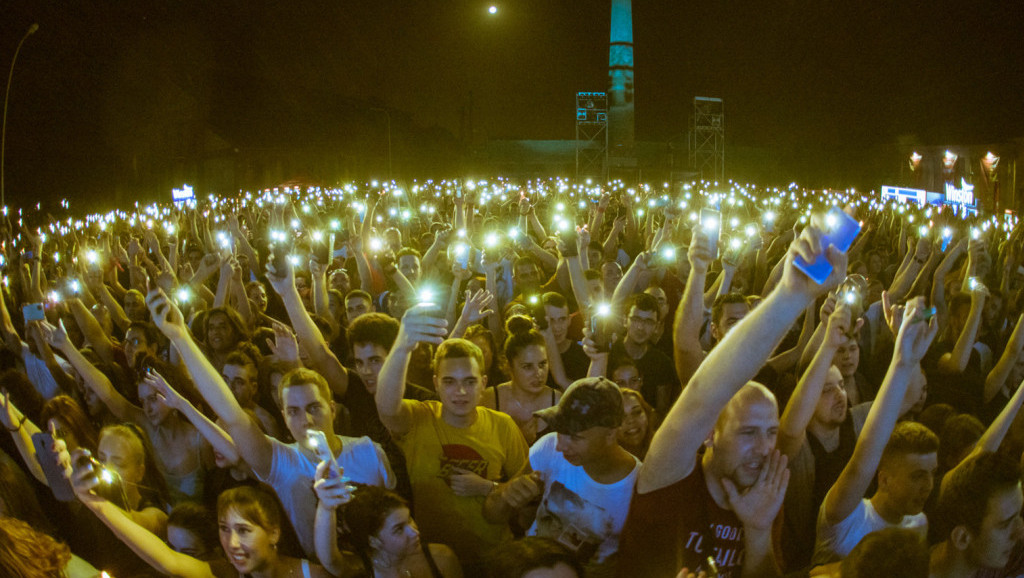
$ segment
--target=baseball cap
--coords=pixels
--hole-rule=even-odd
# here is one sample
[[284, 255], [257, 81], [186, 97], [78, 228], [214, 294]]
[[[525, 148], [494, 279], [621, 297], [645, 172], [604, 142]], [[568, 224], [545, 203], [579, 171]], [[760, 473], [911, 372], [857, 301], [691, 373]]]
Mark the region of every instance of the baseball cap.
[[534, 416], [544, 420], [552, 431], [565, 434], [575, 434], [593, 427], [604, 427], [615, 428], [620, 426], [625, 418], [621, 392], [616, 384], [604, 377], [589, 377], [575, 381], [566, 391], [556, 406], [534, 412]]

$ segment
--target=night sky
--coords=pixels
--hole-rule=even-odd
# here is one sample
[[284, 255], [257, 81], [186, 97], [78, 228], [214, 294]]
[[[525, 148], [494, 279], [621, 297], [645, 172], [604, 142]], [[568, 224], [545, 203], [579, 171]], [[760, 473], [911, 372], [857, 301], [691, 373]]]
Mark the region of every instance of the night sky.
[[[140, 149], [152, 155], [179, 118], [199, 119], [233, 146], [290, 147], [336, 142], [347, 111], [385, 105], [424, 129], [442, 129], [458, 140], [466, 129], [459, 113], [473, 100], [472, 131], [483, 139], [572, 139], [576, 90], [606, 90], [610, 5], [605, 1], [529, 0], [496, 2], [498, 14], [487, 14], [488, 1], [444, 0], [338, 2], [205, 0], [127, 2], [121, 0], [61, 2], [2, 0], [0, 7], [0, 62], [5, 73], [18, 40], [33, 21], [41, 28], [25, 42], [15, 70], [8, 121], [6, 182], [9, 202], [20, 195], [96, 195], [119, 177], [125, 155]], [[1024, 136], [1024, 5], [1020, 2], [808, 2], [635, 0], [633, 7], [636, 72], [636, 132], [638, 141], [684, 141], [693, 95], [714, 96], [725, 99], [727, 147], [758, 147], [814, 162], [816, 154], [841, 159], [843, 151], [907, 141], [933, 145], [994, 143]]]

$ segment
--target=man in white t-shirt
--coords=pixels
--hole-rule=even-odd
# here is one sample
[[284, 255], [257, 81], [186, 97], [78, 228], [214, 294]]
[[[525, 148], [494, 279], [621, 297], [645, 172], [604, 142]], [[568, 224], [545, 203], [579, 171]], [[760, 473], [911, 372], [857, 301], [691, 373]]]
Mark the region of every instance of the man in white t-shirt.
[[[827, 564], [843, 558], [869, 533], [889, 527], [911, 528], [920, 533], [923, 540], [927, 534], [927, 519], [922, 512], [925, 502], [930, 494], [937, 465], [938, 437], [923, 425], [912, 422], [896, 423], [911, 379], [919, 372], [920, 362], [937, 332], [937, 322], [934, 316], [928, 317], [922, 297], [909, 304], [896, 340], [893, 358], [877, 398], [872, 406], [851, 458], [826, 496], [819, 511], [817, 526], [817, 537], [813, 559], [814, 564]], [[869, 500], [864, 497], [877, 470], [878, 490]]]
[[[202, 352], [188, 331], [181, 313], [161, 290], [150, 292], [147, 299], [154, 321], [180, 355], [201, 394], [223, 422], [241, 457], [252, 469], [258, 479], [274, 488], [295, 530], [305, 555], [315, 562], [314, 525], [317, 501], [313, 488], [316, 467], [319, 459], [307, 439], [309, 429], [322, 432], [344, 475], [354, 482], [391, 488], [395, 487], [395, 479], [383, 450], [368, 438], [346, 438], [335, 434], [334, 421], [337, 410], [329, 383], [322, 374], [330, 371], [299, 368], [288, 372], [278, 385], [283, 415], [289, 431], [297, 442], [287, 445], [264, 434], [254, 418], [242, 408], [222, 376]], [[298, 345], [305, 343], [308, 351], [324, 347], [323, 339], [302, 306], [289, 269], [282, 293], [292, 321], [298, 332]], [[347, 384], [347, 374], [331, 353], [332, 366], [346, 377], [346, 383], [338, 387], [342, 395]], [[272, 275], [271, 279], [281, 285], [281, 280]]]
[[619, 536], [626, 519], [640, 461], [618, 445], [616, 433], [624, 418], [622, 397], [617, 385], [604, 377], [579, 379], [569, 387], [558, 405], [535, 413], [554, 431], [540, 438], [531, 448], [529, 462], [515, 478], [489, 495], [484, 505], [484, 516], [494, 521], [504, 521], [528, 503], [543, 494], [528, 534], [551, 538], [575, 552], [580, 562], [587, 565], [589, 576], [614, 575], [613, 556], [617, 551]]

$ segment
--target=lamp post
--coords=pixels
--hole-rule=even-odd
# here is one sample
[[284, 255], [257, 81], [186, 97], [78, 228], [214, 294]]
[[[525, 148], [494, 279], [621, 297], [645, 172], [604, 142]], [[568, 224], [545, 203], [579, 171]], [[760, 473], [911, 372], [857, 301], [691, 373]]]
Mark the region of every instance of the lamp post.
[[22, 45], [28, 37], [37, 31], [39, 27], [37, 23], [33, 23], [28, 29], [17, 45], [11, 64], [6, 88], [4, 104], [2, 130], [0, 130], [0, 205], [6, 205], [5, 198], [4, 167], [6, 129], [8, 102], [11, 85], [15, 64]]
[[390, 110], [385, 108], [375, 108], [370, 109], [376, 112], [382, 112], [386, 115], [387, 123], [387, 139], [388, 151], [387, 155], [388, 163], [388, 181], [393, 180], [392, 169], [392, 143], [391, 120]]

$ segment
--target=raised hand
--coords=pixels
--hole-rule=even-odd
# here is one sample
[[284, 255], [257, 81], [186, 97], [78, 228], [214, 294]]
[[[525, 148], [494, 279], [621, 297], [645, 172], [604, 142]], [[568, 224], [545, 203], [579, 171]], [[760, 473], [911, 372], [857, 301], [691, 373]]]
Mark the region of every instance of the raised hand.
[[417, 304], [406, 311], [402, 319], [398, 336], [396, 340], [396, 347], [410, 350], [417, 344], [423, 342], [438, 345], [443, 341], [447, 334], [447, 321], [440, 317], [433, 316], [432, 306], [427, 304]]
[[189, 402], [167, 382], [165, 378], [154, 369], [148, 368], [143, 378], [143, 382], [153, 388], [159, 396], [163, 398], [168, 406], [172, 408], [179, 409]]
[[787, 457], [774, 450], [768, 457], [755, 484], [741, 493], [729, 478], [722, 478], [721, 483], [726, 492], [730, 508], [743, 524], [745, 529], [768, 531], [778, 514], [783, 502], [788, 485], [790, 473], [787, 467]]
[[926, 308], [923, 297], [917, 297], [908, 304], [896, 341], [893, 361], [906, 365], [915, 365], [919, 363], [926, 353], [938, 330], [938, 317], [930, 314], [930, 310]]
[[40, 322], [38, 326], [44, 340], [55, 350], [63, 351], [68, 347], [72, 345], [69, 339], [63, 320], [61, 318], [56, 326], [48, 322], [44, 321]]
[[460, 281], [465, 281], [472, 277], [472, 272], [467, 268], [462, 267], [457, 260], [453, 260], [452, 265], [451, 272], [453, 276]]
[[187, 335], [187, 329], [182, 313], [161, 289], [154, 289], [149, 292], [146, 298], [146, 303], [154, 323], [163, 334], [171, 339]]
[[275, 259], [269, 259], [266, 266], [267, 276], [268, 280], [275, 291], [282, 296], [291, 291], [295, 291], [294, 278], [294, 272], [290, 261], [287, 259], [280, 259], [283, 270], [279, 271], [274, 264]]
[[[347, 504], [352, 498], [351, 491], [343, 475], [343, 467], [332, 465], [325, 461], [321, 461], [316, 469], [313, 488], [319, 500], [319, 505], [328, 510], [334, 510]], [[332, 472], [333, 467], [338, 468]]]
[[[849, 305], [845, 302], [840, 302], [828, 319], [825, 337], [825, 341], [830, 347], [837, 348], [845, 342], [848, 336], [852, 334], [856, 329], [851, 332], [851, 310]], [[857, 319], [857, 329], [861, 326], [862, 320]]]
[[465, 304], [461, 314], [461, 318], [466, 323], [470, 325], [479, 321], [494, 312], [489, 308], [494, 302], [494, 297], [488, 290], [481, 289], [472, 294], [469, 290], [465, 291]]
[[293, 331], [287, 326], [275, 320], [272, 325], [275, 336], [274, 341], [267, 337], [266, 342], [274, 357], [280, 361], [291, 362], [300, 362], [297, 339]]
[[601, 349], [593, 339], [593, 335], [589, 328], [583, 327], [583, 333], [584, 337], [581, 343], [583, 349], [586, 355], [593, 361], [598, 361], [609, 358], [610, 351]]
[[91, 454], [88, 449], [77, 449], [73, 452], [69, 452], [63, 440], [56, 440], [54, 444], [58, 463], [63, 464], [65, 469], [65, 476], [71, 484], [75, 494], [82, 503], [101, 502], [105, 499], [92, 491], [101, 483], [98, 474], [95, 469]]
[[701, 271], [706, 273], [715, 256], [711, 254], [710, 245], [710, 240], [701, 227], [694, 227], [687, 257], [692, 269]]
[[[820, 215], [812, 218], [812, 223], [802, 230], [799, 237], [792, 242], [786, 256], [786, 262], [780, 287], [810, 299], [837, 286], [846, 277], [848, 257], [833, 246], [824, 247], [822, 242], [823, 236], [823, 225]], [[827, 259], [834, 269], [820, 286], [795, 267], [794, 261], [797, 256], [801, 256], [807, 262], [814, 262], [818, 256]]]
[[894, 339], [898, 334], [899, 330], [902, 324], [904, 313], [904, 306], [892, 303], [888, 291], [883, 291], [882, 296], [882, 308], [886, 323]]
[[542, 477], [539, 472], [532, 472], [529, 474], [518, 477], [509, 482], [504, 488], [501, 494], [501, 498], [512, 508], [517, 509], [524, 507], [543, 493], [544, 485]]

